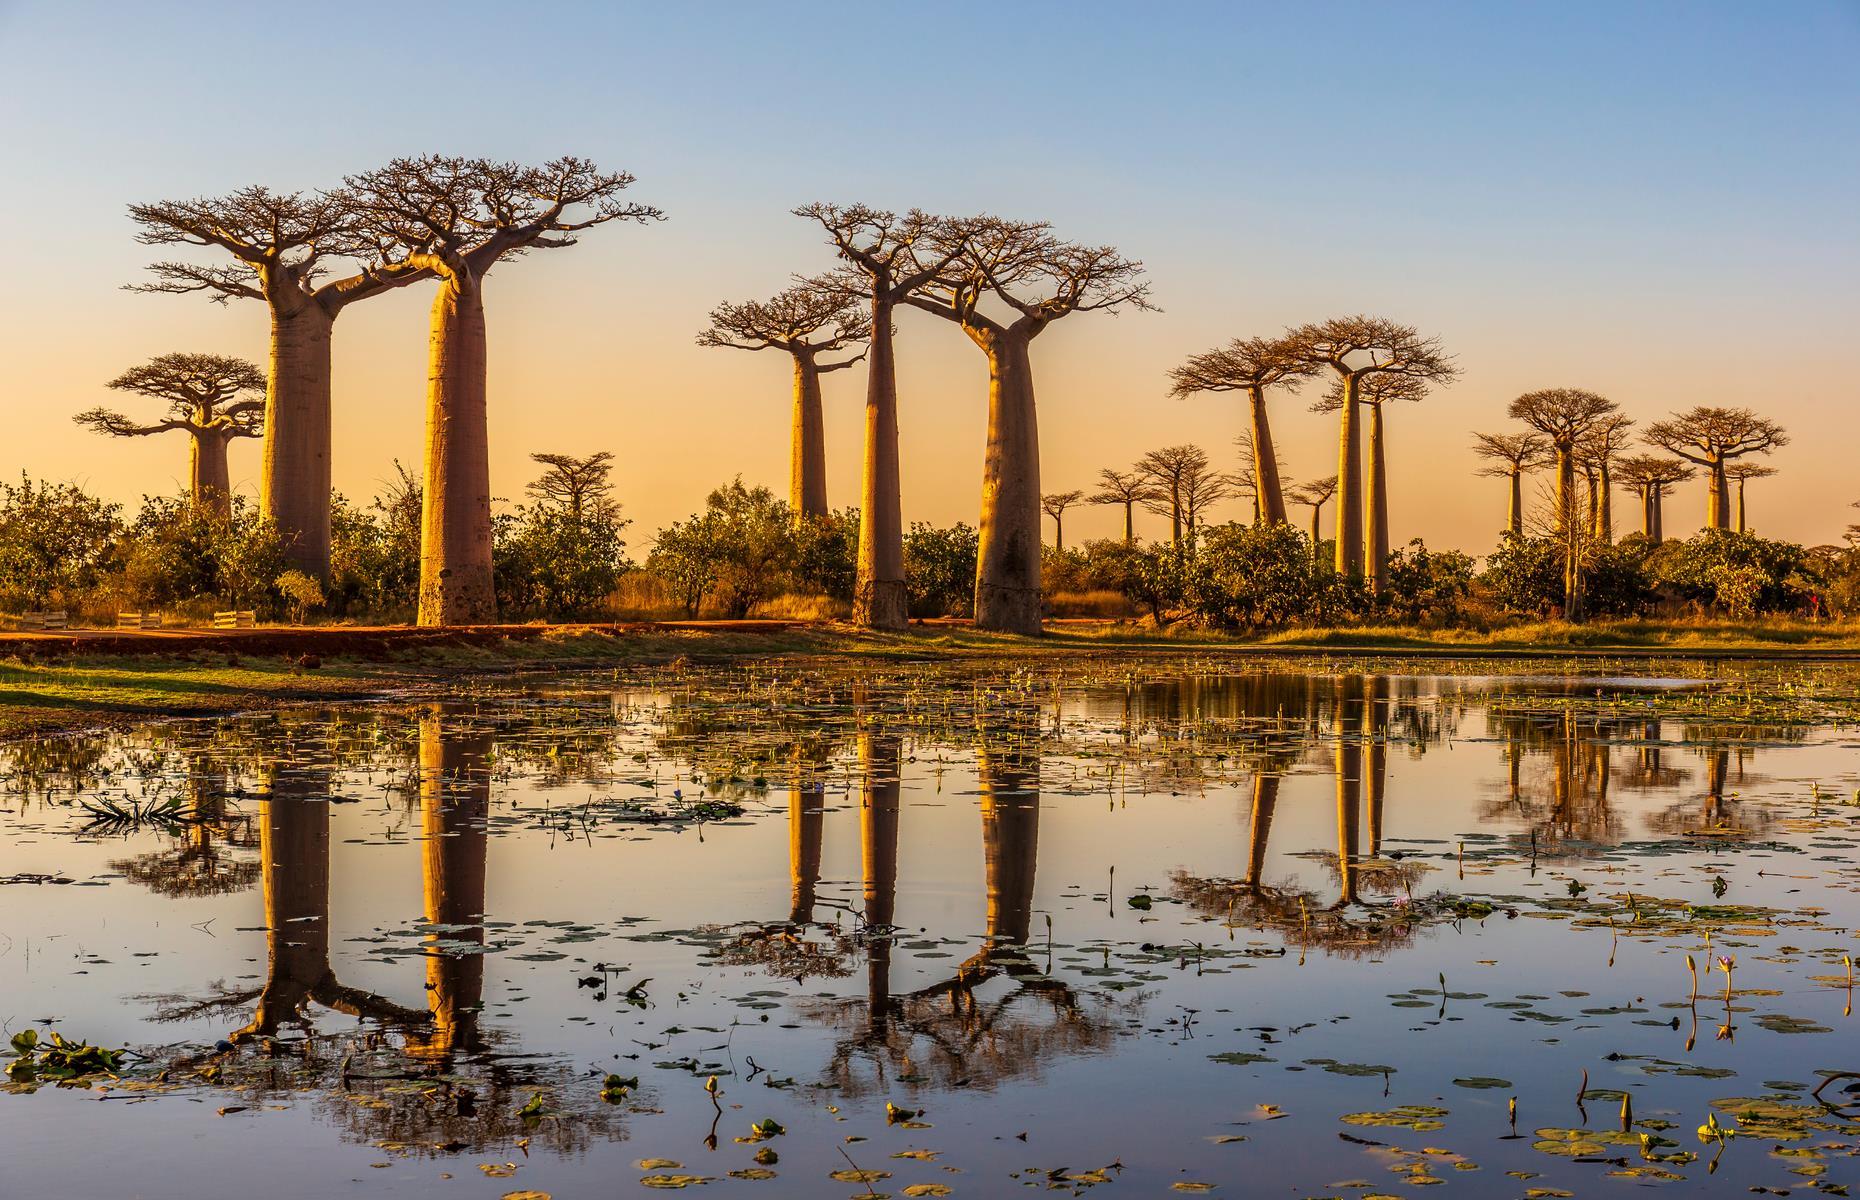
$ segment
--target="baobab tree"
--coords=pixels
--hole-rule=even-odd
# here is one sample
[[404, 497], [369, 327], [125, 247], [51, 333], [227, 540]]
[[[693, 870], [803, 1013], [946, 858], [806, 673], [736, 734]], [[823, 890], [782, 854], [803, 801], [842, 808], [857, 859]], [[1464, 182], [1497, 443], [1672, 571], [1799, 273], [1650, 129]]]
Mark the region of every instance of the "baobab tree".
[[1616, 466], [1614, 474], [1616, 481], [1637, 494], [1642, 506], [1642, 531], [1644, 537], [1657, 545], [1663, 540], [1663, 501], [1666, 489], [1676, 483], [1693, 478], [1695, 469], [1679, 460], [1655, 455], [1636, 455], [1622, 458]]
[[1582, 440], [1578, 449], [1581, 465], [1590, 478], [1590, 500], [1591, 536], [1599, 545], [1613, 542], [1612, 496], [1614, 469], [1634, 420], [1622, 414], [1616, 413], [1597, 420]]
[[76, 423], [116, 437], [141, 437], [180, 430], [189, 434], [191, 450], [190, 496], [193, 503], [225, 516], [231, 509], [228, 445], [233, 439], [262, 437], [266, 376], [255, 364], [239, 358], [210, 354], [168, 353], [129, 370], [109, 382], [107, 387], [167, 402], [167, 415], [151, 423], [141, 423], [125, 414], [100, 406], [75, 415]]
[[532, 453], [529, 458], [548, 469], [534, 481], [526, 486], [526, 490], [538, 504], [563, 512], [579, 523], [585, 515], [596, 515], [613, 507], [612, 486], [609, 480], [615, 459], [611, 452], [602, 451], [583, 457], [560, 453]]
[[663, 216], [656, 208], [623, 201], [620, 194], [634, 181], [630, 173], [601, 171], [587, 160], [566, 156], [539, 167], [474, 158], [429, 155], [402, 159], [345, 181], [359, 233], [440, 281], [431, 314], [419, 620], [420, 625], [478, 624], [495, 618], [483, 290], [487, 272], [500, 261], [533, 250], [575, 245], [578, 233], [611, 220], [646, 221]]
[[823, 279], [801, 281], [767, 301], [720, 305], [710, 313], [711, 325], [696, 338], [700, 346], [755, 350], [778, 349], [791, 356], [793, 367], [793, 406], [791, 439], [790, 506], [798, 523], [828, 515], [824, 434], [820, 375], [854, 365], [864, 357], [864, 351], [840, 359], [824, 360], [821, 356], [841, 352], [865, 340], [869, 335], [854, 297]]
[[1542, 434], [1497, 434], [1475, 433], [1473, 448], [1475, 454], [1491, 463], [1477, 473], [1485, 477], [1501, 477], [1509, 479], [1509, 499], [1506, 535], [1521, 538], [1523, 531], [1522, 477], [1526, 471], [1544, 465], [1550, 460], [1548, 440]]
[[1079, 490], [1057, 493], [1048, 493], [1043, 496], [1041, 502], [1043, 511], [1055, 521], [1055, 549], [1064, 550], [1063, 535], [1063, 513], [1084, 499], [1085, 493]]
[[1745, 408], [1698, 407], [1647, 427], [1642, 439], [1647, 443], [1706, 470], [1708, 484], [1706, 527], [1725, 530], [1729, 525], [1729, 503], [1726, 467], [1733, 460], [1757, 453], [1766, 454], [1789, 441], [1781, 426]]
[[1135, 470], [1147, 485], [1147, 495], [1139, 501], [1147, 510], [1170, 519], [1172, 546], [1181, 550], [1185, 529], [1185, 519], [1189, 517], [1189, 492], [1203, 490], [1202, 482], [1215, 474], [1206, 451], [1192, 444], [1181, 444], [1147, 452], [1135, 465]]
[[1270, 525], [1287, 520], [1284, 497], [1265, 399], [1266, 388], [1280, 384], [1293, 391], [1320, 368], [1312, 361], [1291, 356], [1282, 341], [1257, 338], [1236, 339], [1224, 347], [1193, 356], [1170, 372], [1172, 394], [1180, 398], [1200, 392], [1245, 392], [1249, 401], [1248, 444], [1252, 452], [1252, 470], [1261, 521]]
[[1566, 619], [1579, 620], [1582, 614], [1582, 561], [1590, 531], [1577, 517], [1574, 473], [1581, 442], [1597, 424], [1617, 414], [1619, 406], [1600, 394], [1572, 388], [1552, 388], [1519, 395], [1509, 406], [1509, 415], [1542, 435], [1549, 442], [1556, 464], [1554, 531], [1562, 545], [1564, 573], [1564, 612]]
[[815, 203], [793, 210], [795, 215], [820, 223], [845, 266], [847, 287], [857, 286], [869, 308], [867, 385], [854, 622], [866, 628], [901, 629], [909, 625], [900, 488], [896, 371], [893, 342], [895, 307], [947, 267], [962, 245], [960, 233], [951, 223], [914, 209], [903, 215], [864, 206]]
[[[1384, 410], [1389, 401], [1419, 402], [1427, 394], [1428, 380], [1417, 375], [1376, 373], [1363, 377], [1357, 392], [1358, 403], [1370, 410], [1363, 553], [1367, 578], [1373, 592], [1379, 594], [1386, 590], [1391, 547], [1388, 493], [1387, 457]], [[1344, 380], [1334, 378], [1324, 397], [1313, 407], [1315, 411], [1328, 412], [1343, 408]]]
[[1321, 540], [1320, 531], [1321, 510], [1336, 494], [1338, 480], [1336, 475], [1309, 481], [1292, 488], [1289, 494], [1293, 502], [1311, 507], [1311, 538], [1314, 556]]
[[[211, 265], [169, 260], [152, 264], [153, 282], [129, 286], [132, 291], [177, 294], [201, 292], [221, 304], [235, 298], [262, 300], [269, 310], [271, 327], [260, 507], [282, 536], [291, 565], [320, 578], [328, 577], [331, 498], [331, 351], [334, 321], [349, 305], [424, 277], [428, 273], [402, 255], [358, 238], [346, 193], [282, 193], [251, 186], [225, 196], [132, 205], [129, 210], [143, 245], [211, 247], [230, 256], [233, 262]], [[352, 273], [331, 275], [331, 264], [344, 261], [360, 264]]]
[[[1366, 549], [1362, 479], [1362, 439], [1358, 407], [1368, 382], [1382, 376], [1397, 376], [1425, 382], [1449, 383], [1458, 372], [1436, 338], [1422, 337], [1416, 329], [1381, 318], [1358, 314], [1289, 329], [1281, 349], [1287, 358], [1331, 371], [1336, 375], [1335, 404], [1340, 414], [1337, 531], [1334, 557], [1338, 574], [1354, 579], [1363, 579]], [[1386, 539], [1385, 520], [1379, 526]]]
[[[1053, 323], [1073, 313], [1151, 307], [1141, 265], [1108, 246], [1084, 246], [1056, 239], [1046, 223], [977, 218], [953, 224], [944, 241], [961, 244], [954, 258], [906, 299], [910, 304], [958, 325], [986, 356], [989, 368], [989, 423], [984, 462], [974, 620], [980, 628], [1033, 635], [1041, 632], [1040, 487], [1039, 442], [1030, 350], [1032, 341]], [[1000, 318], [983, 311], [985, 305], [1007, 308]]]
[[1087, 498], [1086, 503], [1097, 505], [1117, 504], [1123, 508], [1123, 539], [1126, 546], [1134, 543], [1134, 510], [1137, 505], [1152, 499], [1152, 483], [1140, 471], [1120, 472], [1110, 468], [1100, 470], [1098, 492]]
[[1745, 487], [1749, 479], [1771, 477], [1778, 473], [1776, 468], [1756, 463], [1735, 462], [1727, 465], [1725, 469], [1726, 480], [1736, 482], [1736, 509], [1735, 528], [1738, 533], [1747, 533]]

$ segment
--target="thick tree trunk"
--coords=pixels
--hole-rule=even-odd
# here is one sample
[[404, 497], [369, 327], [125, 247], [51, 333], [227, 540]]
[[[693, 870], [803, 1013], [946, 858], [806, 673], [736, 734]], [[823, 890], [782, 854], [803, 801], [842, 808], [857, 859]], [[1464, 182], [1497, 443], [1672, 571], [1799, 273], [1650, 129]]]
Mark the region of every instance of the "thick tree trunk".
[[1064, 547], [1063, 540], [1063, 529], [1062, 516], [1058, 514], [1054, 514], [1055, 526], [1055, 549], [1063, 551]]
[[231, 504], [228, 446], [229, 439], [215, 429], [191, 433], [190, 470], [190, 495], [193, 504], [211, 511], [222, 518], [230, 516]]
[[1261, 884], [1272, 823], [1280, 788], [1280, 775], [1261, 772], [1255, 774], [1249, 833], [1249, 854], [1245, 883], [1249, 891], [1257, 892]]
[[334, 318], [319, 303], [309, 302], [287, 314], [274, 307], [271, 313], [271, 346], [262, 456], [261, 513], [275, 524], [291, 565], [319, 579], [327, 579], [329, 573], [331, 482], [331, 350]]
[[418, 624], [425, 626], [480, 624], [494, 620], [496, 613], [493, 574], [486, 382], [486, 342], [481, 279], [462, 276], [442, 280], [432, 310], [429, 352], [429, 382]]
[[1655, 485], [1652, 490], [1650, 502], [1651, 508], [1651, 537], [1655, 544], [1663, 543], [1663, 517], [1664, 485]]
[[1650, 542], [1657, 542], [1655, 509], [1656, 485], [1646, 484], [1638, 488], [1642, 507], [1642, 534]]
[[810, 353], [794, 354], [794, 404], [791, 449], [791, 475], [790, 504], [797, 523], [827, 515], [826, 471], [820, 373]]
[[1598, 467], [1597, 480], [1597, 504], [1596, 508], [1595, 537], [1603, 545], [1611, 544], [1613, 539], [1612, 489], [1612, 473], [1605, 459]]
[[1183, 514], [1178, 493], [1172, 495], [1171, 518], [1171, 528], [1172, 548], [1179, 552], [1182, 548], [1183, 536]]
[[1123, 505], [1124, 511], [1124, 530], [1123, 539], [1126, 546], [1134, 544], [1134, 502], [1126, 500]]
[[1723, 459], [1708, 463], [1707, 527], [1713, 529], [1727, 529], [1729, 525], [1728, 482]]
[[1037, 762], [1006, 761], [996, 752], [979, 750], [977, 755], [981, 794], [986, 892], [986, 928], [990, 948], [1023, 945], [1029, 937], [1035, 884], [1040, 799]]
[[1317, 555], [1317, 549], [1321, 539], [1320, 533], [1321, 505], [1312, 505], [1311, 528], [1310, 532], [1313, 550], [1313, 554]]
[[825, 793], [824, 785], [817, 782], [797, 782], [789, 791], [789, 815], [791, 882], [791, 902], [789, 920], [794, 923], [812, 922], [821, 867]]
[[1344, 578], [1360, 580], [1363, 575], [1363, 541], [1362, 448], [1357, 396], [1358, 386], [1355, 376], [1344, 375], [1340, 416], [1338, 481], [1336, 499], [1338, 503], [1335, 537], [1335, 569]]
[[231, 1038], [236, 1042], [252, 1036], [269, 1036], [298, 1015], [313, 991], [330, 975], [329, 880], [329, 779], [327, 771], [272, 765], [260, 805], [260, 857], [269, 960], [268, 975], [250, 1023]]
[[1736, 531], [1741, 534], [1747, 532], [1745, 498], [1745, 480], [1739, 479], [1737, 483], [1736, 496]]
[[1038, 432], [1028, 339], [1005, 334], [988, 347], [990, 376], [988, 437], [984, 464], [974, 621], [982, 629], [1031, 635], [1041, 633], [1041, 504]]
[[889, 928], [894, 923], [899, 854], [901, 745], [896, 737], [862, 734], [859, 739], [859, 755], [862, 771], [861, 846], [864, 878], [863, 895], [865, 924], [868, 936], [868, 1024], [873, 1031], [882, 1031], [887, 1024], [890, 1007], [889, 971], [892, 939]]
[[1337, 738], [1334, 749], [1338, 867], [1340, 878], [1339, 906], [1354, 903], [1357, 898], [1357, 877], [1356, 872], [1358, 815], [1360, 810], [1363, 761], [1362, 743], [1352, 728], [1352, 704], [1360, 703], [1362, 679], [1346, 677], [1337, 680], [1335, 697], [1335, 719]]
[[1510, 491], [1507, 525], [1507, 531], [1511, 536], [1521, 538], [1523, 533], [1522, 514], [1522, 469], [1514, 465], [1509, 473]]
[[901, 507], [895, 364], [892, 341], [892, 304], [875, 298], [869, 344], [860, 529], [854, 613], [854, 623], [866, 628], [901, 629], [908, 625], [908, 602], [905, 579]]
[[1557, 450], [1557, 536], [1562, 548], [1564, 581], [1563, 594], [1565, 619], [1574, 621], [1581, 618], [1580, 526], [1577, 520], [1576, 503], [1574, 445], [1558, 445]]
[[461, 734], [446, 728], [450, 713], [442, 708], [423, 716], [420, 728], [420, 788], [422, 815], [423, 877], [426, 921], [442, 930], [426, 950], [428, 1000], [433, 1022], [432, 1039], [425, 1052], [441, 1057], [476, 1046], [486, 960], [481, 950], [455, 948], [484, 946], [489, 804], [492, 739], [484, 734]]
[[1379, 595], [1387, 590], [1390, 543], [1388, 509], [1388, 487], [1386, 467], [1386, 445], [1384, 431], [1384, 405], [1377, 403], [1371, 405], [1370, 430], [1369, 497], [1365, 535], [1365, 553], [1372, 592]]
[[1263, 388], [1250, 388], [1250, 403], [1256, 486], [1256, 503], [1261, 517], [1267, 525], [1282, 523], [1287, 520], [1285, 505]]

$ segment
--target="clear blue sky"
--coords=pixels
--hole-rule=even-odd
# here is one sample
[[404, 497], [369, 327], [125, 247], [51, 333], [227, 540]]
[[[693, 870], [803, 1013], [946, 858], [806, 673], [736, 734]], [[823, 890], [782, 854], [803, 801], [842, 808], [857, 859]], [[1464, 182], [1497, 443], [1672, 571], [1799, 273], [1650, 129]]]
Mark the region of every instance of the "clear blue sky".
[[[1820, 542], [1845, 525], [1859, 397], [1846, 360], [1860, 322], [1860, 4], [1272, 4], [92, 4], [0, 2], [0, 102], [12, 184], [0, 197], [9, 286], [0, 297], [0, 339], [12, 425], [0, 469], [79, 479], [120, 498], [174, 486], [184, 448], [110, 444], [68, 423], [122, 367], [170, 348], [264, 354], [262, 311], [118, 292], [148, 258], [122, 213], [129, 201], [225, 191], [249, 182], [313, 188], [396, 154], [432, 150], [531, 159], [575, 152], [638, 174], [637, 196], [667, 209], [663, 226], [595, 231], [581, 247], [500, 267], [491, 298], [496, 489], [517, 495], [531, 450], [614, 448], [626, 463], [620, 493], [644, 532], [688, 511], [730, 473], [784, 487], [786, 373], [779, 362], [690, 345], [712, 303], [767, 293], [827, 260], [789, 206], [818, 198], [1050, 218], [1067, 235], [1114, 243], [1150, 264], [1161, 314], [1077, 318], [1041, 340], [1037, 356], [1048, 489], [1079, 487], [1150, 446], [1191, 439], [1225, 454], [1240, 418], [1228, 402], [1167, 400], [1161, 373], [1181, 356], [1226, 339], [1343, 311], [1377, 311], [1442, 335], [1467, 371], [1460, 385], [1393, 419], [1396, 535], [1484, 548], [1502, 515], [1502, 483], [1467, 481], [1469, 430], [1503, 428], [1503, 402], [1534, 386], [1602, 389], [1644, 420], [1693, 403], [1754, 404], [1778, 414], [1797, 436], [1751, 504], [1766, 531]], [[410, 292], [355, 308], [339, 325], [337, 482], [357, 495], [419, 452], [425, 296]], [[980, 355], [947, 328], [911, 318], [902, 328], [907, 518], [975, 520], [983, 405]], [[857, 371], [829, 383], [832, 501], [853, 502], [857, 473]], [[1332, 473], [1331, 425], [1291, 396], [1277, 404], [1292, 476]], [[1116, 521], [1105, 511], [1068, 521], [1069, 533], [1104, 534]], [[234, 479], [254, 477], [257, 454], [241, 446]]]

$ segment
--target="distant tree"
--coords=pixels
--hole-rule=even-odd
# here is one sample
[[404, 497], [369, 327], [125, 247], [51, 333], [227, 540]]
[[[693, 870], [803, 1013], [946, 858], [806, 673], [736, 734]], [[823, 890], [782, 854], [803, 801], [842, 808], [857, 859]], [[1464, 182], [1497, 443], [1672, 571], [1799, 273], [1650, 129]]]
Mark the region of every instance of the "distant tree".
[[584, 458], [562, 453], [531, 453], [531, 460], [547, 468], [542, 475], [526, 486], [526, 490], [538, 505], [562, 511], [576, 520], [602, 512], [614, 505], [610, 480], [614, 459], [611, 452], [601, 451]]
[[1496, 434], [1476, 433], [1473, 448], [1476, 454], [1492, 464], [1478, 471], [1481, 476], [1508, 478], [1510, 487], [1506, 532], [1513, 537], [1523, 537], [1522, 475], [1527, 471], [1546, 464], [1551, 459], [1549, 441], [1539, 433], [1513, 434]]
[[1187, 493], [1191, 479], [1198, 480], [1213, 473], [1209, 455], [1199, 447], [1188, 443], [1147, 452], [1134, 467], [1148, 485], [1148, 494], [1141, 502], [1146, 509], [1171, 520], [1171, 544], [1179, 550], [1184, 544], [1185, 520], [1188, 516]]
[[1123, 508], [1123, 540], [1126, 545], [1134, 544], [1134, 529], [1133, 514], [1136, 506], [1152, 498], [1152, 483], [1141, 471], [1121, 472], [1105, 467], [1099, 474], [1099, 491], [1087, 498], [1086, 502], [1095, 505], [1117, 504]]
[[1612, 493], [1614, 468], [1635, 420], [1616, 412], [1597, 420], [1578, 446], [1579, 462], [1589, 477], [1591, 538], [1603, 546], [1613, 541]]
[[908, 625], [910, 604], [905, 577], [905, 542], [901, 508], [898, 433], [898, 400], [893, 339], [896, 306], [946, 268], [963, 244], [950, 223], [915, 209], [902, 215], [865, 206], [815, 203], [795, 209], [793, 214], [819, 223], [847, 268], [848, 287], [856, 286], [868, 306], [869, 324], [858, 574], [854, 603], [854, 622], [866, 628], [901, 629]]
[[1335, 496], [1338, 484], [1336, 475], [1320, 479], [1308, 481], [1293, 488], [1289, 495], [1294, 502], [1311, 507], [1311, 544], [1315, 554], [1321, 541], [1320, 522], [1322, 507]]
[[613, 455], [601, 452], [586, 457], [549, 453], [532, 454], [531, 459], [547, 469], [526, 488], [533, 501], [498, 521], [493, 563], [500, 602], [554, 620], [594, 615], [627, 568], [623, 533], [629, 522], [622, 517], [609, 481]]
[[[1437, 338], [1422, 337], [1416, 329], [1386, 319], [1359, 314], [1301, 326], [1286, 333], [1282, 351], [1289, 359], [1332, 371], [1336, 375], [1335, 406], [1340, 415], [1338, 515], [1335, 548], [1337, 574], [1349, 579], [1363, 579], [1367, 554], [1380, 545], [1384, 559], [1387, 545], [1386, 484], [1383, 476], [1382, 516], [1376, 519], [1374, 497], [1370, 508], [1377, 525], [1366, 534], [1362, 485], [1362, 441], [1358, 405], [1372, 398], [1364, 394], [1367, 383], [1382, 376], [1400, 376], [1421, 384], [1450, 382], [1458, 373]], [[1375, 435], [1379, 438], [1381, 405], [1374, 402]], [[1372, 458], [1380, 460], [1381, 451], [1372, 447]], [[1392, 388], [1379, 394], [1385, 397], [1395, 394]], [[1399, 398], [1419, 398], [1413, 392]]]
[[697, 336], [699, 346], [754, 350], [777, 349], [790, 355], [793, 367], [793, 401], [789, 505], [800, 521], [827, 515], [825, 450], [820, 375], [853, 365], [865, 356], [864, 351], [837, 360], [823, 361], [821, 355], [844, 351], [869, 337], [856, 301], [843, 285], [816, 278], [796, 284], [767, 301], [720, 305], [710, 313], [711, 325]]
[[1078, 490], [1059, 493], [1048, 493], [1043, 496], [1041, 502], [1043, 511], [1055, 521], [1055, 549], [1064, 550], [1063, 533], [1063, 512], [1084, 499], [1085, 492]]
[[1582, 599], [1583, 565], [1593, 527], [1580, 518], [1576, 500], [1575, 471], [1582, 441], [1598, 423], [1619, 413], [1617, 404], [1598, 394], [1574, 388], [1554, 388], [1525, 393], [1512, 401], [1508, 414], [1544, 436], [1554, 453], [1556, 466], [1553, 533], [1562, 549], [1564, 582], [1563, 602], [1566, 619], [1579, 620], [1583, 614]]
[[1754, 463], [1735, 462], [1727, 465], [1724, 472], [1728, 480], [1736, 483], [1736, 510], [1735, 529], [1740, 534], [1747, 532], [1745, 488], [1748, 480], [1771, 477], [1777, 474], [1777, 468]]
[[174, 431], [188, 432], [191, 446], [190, 495], [195, 503], [210, 506], [223, 514], [230, 512], [230, 477], [226, 447], [233, 438], [259, 438], [263, 431], [265, 375], [257, 366], [243, 359], [211, 354], [170, 353], [162, 355], [115, 378], [106, 386], [167, 402], [167, 416], [153, 423], [140, 423], [122, 413], [99, 406], [76, 415], [74, 421], [114, 437], [139, 437]]
[[1658, 545], [1663, 539], [1663, 501], [1666, 489], [1675, 483], [1694, 477], [1695, 470], [1683, 462], [1655, 455], [1636, 455], [1622, 458], [1615, 468], [1615, 478], [1622, 486], [1635, 492], [1642, 503], [1642, 534], [1649, 541]]
[[1729, 527], [1729, 508], [1727, 463], [1752, 454], [1766, 454], [1789, 441], [1780, 425], [1746, 408], [1726, 408], [1700, 406], [1648, 426], [1642, 438], [1653, 446], [1704, 469], [1708, 480], [1706, 528], [1723, 530]]
[[[1056, 239], [1047, 223], [975, 218], [952, 225], [945, 240], [961, 242], [960, 253], [907, 298], [910, 304], [958, 325], [984, 353], [990, 366], [988, 440], [984, 462], [975, 620], [982, 629], [1037, 635], [1041, 630], [1041, 567], [1039, 442], [1030, 351], [1033, 339], [1058, 320], [1075, 313], [1151, 307], [1141, 264], [1106, 246], [1084, 246]], [[983, 310], [987, 302], [1005, 306], [1009, 314], [998, 319]]]
[[1287, 520], [1279, 468], [1265, 400], [1266, 388], [1277, 385], [1293, 390], [1320, 368], [1310, 358], [1293, 356], [1283, 340], [1257, 338], [1235, 339], [1225, 347], [1193, 356], [1171, 371], [1172, 394], [1181, 397], [1204, 391], [1241, 391], [1249, 400], [1248, 444], [1253, 453], [1252, 469], [1262, 519], [1269, 524]]
[[572, 246], [581, 231], [614, 220], [643, 222], [661, 217], [660, 210], [620, 199], [634, 178], [625, 172], [604, 172], [585, 159], [564, 157], [538, 167], [473, 158], [429, 155], [396, 159], [384, 167], [346, 179], [347, 203], [362, 236], [439, 280], [431, 321], [419, 624], [444, 625], [483, 623], [495, 617], [483, 286], [489, 270], [499, 262], [535, 250]]
[[[1358, 403], [1369, 411], [1369, 436], [1363, 555], [1366, 566], [1366, 578], [1372, 594], [1380, 595], [1387, 589], [1389, 564], [1392, 556], [1389, 510], [1389, 498], [1384, 411], [1389, 401], [1417, 402], [1426, 396], [1430, 380], [1415, 374], [1373, 373], [1363, 377], [1357, 390]], [[1343, 407], [1344, 379], [1334, 378], [1322, 398], [1312, 406], [1314, 411], [1325, 412], [1338, 411]]]

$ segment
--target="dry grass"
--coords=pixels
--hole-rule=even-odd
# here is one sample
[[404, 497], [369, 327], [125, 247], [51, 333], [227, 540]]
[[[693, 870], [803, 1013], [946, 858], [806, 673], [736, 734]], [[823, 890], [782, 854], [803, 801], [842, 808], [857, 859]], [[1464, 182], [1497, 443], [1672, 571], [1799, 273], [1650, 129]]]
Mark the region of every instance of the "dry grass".
[[1138, 615], [1135, 608], [1124, 594], [1112, 589], [1052, 593], [1048, 599], [1052, 616], [1059, 619], [1076, 618], [1127, 619]]

